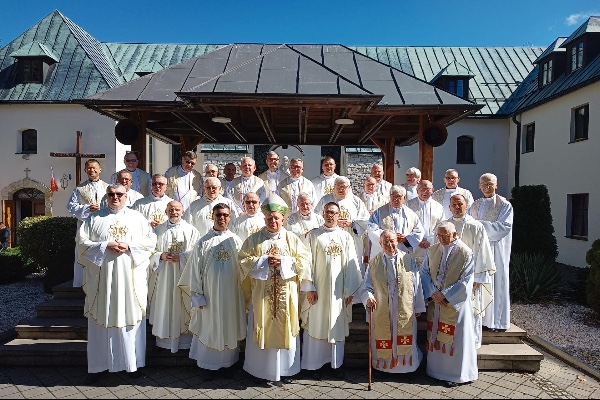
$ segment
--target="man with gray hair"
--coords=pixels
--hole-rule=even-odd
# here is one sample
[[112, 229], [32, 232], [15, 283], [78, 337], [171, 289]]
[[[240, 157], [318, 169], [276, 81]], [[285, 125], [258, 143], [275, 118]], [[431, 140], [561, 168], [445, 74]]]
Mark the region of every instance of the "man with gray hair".
[[370, 176], [376, 179], [377, 185], [376, 191], [385, 195], [388, 195], [392, 185], [393, 184], [383, 179], [384, 175], [384, 171], [383, 164], [379, 163], [375, 163], [372, 167]]
[[268, 170], [259, 175], [259, 178], [263, 180], [265, 187], [270, 194], [277, 193], [277, 186], [282, 180], [286, 179], [290, 175], [285, 172], [279, 169], [280, 156], [274, 151], [268, 151], [266, 158], [266, 163], [268, 167]]
[[235, 203], [231, 200], [221, 195], [221, 183], [219, 179], [215, 177], [209, 177], [204, 180], [204, 187], [203, 196], [195, 200], [184, 214], [183, 219], [192, 225], [198, 230], [201, 237], [208, 233], [213, 226], [212, 214], [213, 208], [216, 204], [223, 203], [230, 207], [231, 211], [231, 221], [235, 221], [239, 214]]
[[230, 226], [230, 230], [239, 237], [242, 241], [246, 240], [249, 236], [261, 230], [265, 225], [264, 215], [261, 210], [261, 202], [259, 196], [255, 193], [249, 192], [245, 194], [243, 202], [244, 212], [240, 214]]
[[433, 184], [428, 180], [421, 180], [417, 186], [417, 191], [418, 197], [406, 202], [406, 206], [418, 215], [424, 230], [424, 237], [420, 244], [414, 248], [414, 255], [418, 266], [420, 267], [427, 252], [429, 247], [436, 242], [436, 232], [437, 224], [442, 221], [443, 211], [441, 204], [431, 199], [433, 191]]
[[297, 202], [298, 206], [298, 211], [291, 214], [287, 217], [284, 225], [285, 229], [296, 234], [307, 247], [309, 246], [307, 234], [312, 230], [317, 228], [323, 225], [324, 221], [323, 217], [319, 214], [315, 213], [313, 209], [313, 203], [310, 197], [307, 193], [301, 192], [298, 196]]
[[496, 271], [490, 284], [490, 290], [493, 295], [492, 302], [486, 311], [481, 324], [493, 331], [504, 331], [510, 327], [510, 302], [509, 279], [509, 268], [512, 240], [513, 208], [509, 201], [496, 193], [497, 185], [497, 178], [494, 174], [486, 173], [481, 176], [479, 186], [484, 196], [475, 201], [469, 210], [471, 216], [480, 222], [486, 231], [493, 255]]
[[[369, 223], [374, 224], [379, 230], [379, 234], [384, 230], [390, 230], [396, 233], [398, 241], [398, 245], [399, 249], [405, 252], [412, 252], [421, 242], [424, 236], [424, 232], [423, 227], [417, 215], [412, 210], [405, 206], [406, 196], [406, 192], [404, 188], [397, 185], [393, 185], [390, 190], [390, 201], [373, 212], [369, 219]], [[375, 244], [378, 240], [371, 239], [372, 245], [371, 257], [381, 250]]]
[[289, 214], [298, 211], [298, 206], [297, 201], [298, 195], [302, 192], [306, 193], [310, 196], [313, 203], [316, 201], [317, 195], [313, 183], [302, 175], [304, 170], [303, 160], [299, 158], [292, 158], [290, 161], [290, 176], [279, 183], [278, 188], [278, 195], [288, 204], [289, 210]]
[[257, 194], [262, 202], [268, 196], [264, 181], [258, 177], [254, 175], [256, 168], [256, 164], [254, 159], [250, 157], [243, 157], [241, 160], [240, 170], [241, 176], [234, 178], [232, 182], [232, 200], [234, 201], [237, 208], [237, 213], [241, 212], [243, 208], [242, 202], [245, 194], [249, 192], [253, 192]]
[[202, 195], [202, 176], [195, 168], [197, 161], [197, 154], [192, 151], [187, 151], [182, 154], [180, 165], [169, 168], [165, 173], [167, 180], [167, 186], [166, 195], [181, 202], [186, 211], [190, 205], [194, 200]]
[[409, 167], [406, 172], [406, 183], [401, 185], [406, 189], [407, 195], [407, 201], [409, 201], [417, 197], [418, 197], [417, 190], [417, 186], [421, 179], [421, 172], [418, 168], [414, 167]]
[[166, 210], [167, 204], [174, 199], [165, 194], [167, 187], [167, 178], [161, 174], [154, 174], [151, 179], [151, 194], [148, 196], [138, 200], [133, 204], [132, 209], [141, 212], [147, 219], [153, 229], [167, 220]]
[[463, 195], [467, 202], [467, 208], [471, 206], [473, 202], [473, 197], [470, 191], [467, 189], [462, 188], [458, 186], [460, 179], [458, 172], [454, 169], [448, 169], [445, 173], [444, 180], [445, 184], [444, 188], [438, 190], [433, 193], [432, 199], [443, 205], [444, 214], [442, 219], [445, 220], [453, 216], [450, 210], [450, 199], [452, 195], [457, 194]]
[[218, 177], [219, 173], [219, 170], [217, 165], [211, 163], [206, 165], [204, 170], [205, 172], [204, 176], [207, 177]]

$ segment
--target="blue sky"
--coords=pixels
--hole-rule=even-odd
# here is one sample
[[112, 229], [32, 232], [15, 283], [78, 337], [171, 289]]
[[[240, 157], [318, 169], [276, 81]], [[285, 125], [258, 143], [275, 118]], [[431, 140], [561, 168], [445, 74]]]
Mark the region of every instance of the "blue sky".
[[600, 15], [600, 0], [393, 0], [347, 1], [329, 0], [276, 1], [268, 0], [218, 0], [124, 1], [104, 0], [95, 4], [84, 0], [1, 0], [0, 46], [4, 46], [55, 9], [61, 12], [101, 42], [226, 44], [233, 43], [311, 43], [342, 44], [352, 46], [368, 45], [393, 46], [547, 46], [559, 36], [568, 36], [591, 15]]

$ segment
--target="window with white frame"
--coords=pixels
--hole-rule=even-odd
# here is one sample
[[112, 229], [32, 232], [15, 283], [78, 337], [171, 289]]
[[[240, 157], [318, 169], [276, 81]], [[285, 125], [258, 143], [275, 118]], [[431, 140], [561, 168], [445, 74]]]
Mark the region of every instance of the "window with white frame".
[[542, 85], [544, 86], [552, 82], [552, 60], [550, 60], [543, 64], [542, 69]]
[[588, 138], [589, 118], [589, 104], [588, 104], [573, 108], [571, 111], [571, 127], [570, 142], [575, 142], [589, 139]]
[[571, 58], [571, 71], [575, 71], [583, 66], [583, 55], [584, 47], [583, 42], [580, 42], [572, 47], [570, 56]]
[[474, 137], [464, 135], [457, 138], [457, 164], [475, 164], [474, 157]]
[[567, 194], [567, 211], [566, 232], [566, 236], [573, 239], [584, 240], [588, 240], [588, 217], [589, 193], [581, 193], [577, 194]]
[[535, 123], [532, 123], [525, 125], [523, 129], [524, 130], [523, 143], [523, 149], [522, 153], [527, 153], [532, 152], [534, 151], [535, 131]]

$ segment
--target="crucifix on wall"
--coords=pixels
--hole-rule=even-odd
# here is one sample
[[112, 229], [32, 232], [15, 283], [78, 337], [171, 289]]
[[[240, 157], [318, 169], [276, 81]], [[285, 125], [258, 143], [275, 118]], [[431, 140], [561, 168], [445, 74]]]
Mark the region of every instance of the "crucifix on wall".
[[76, 185], [79, 185], [81, 182], [81, 158], [104, 158], [107, 156], [104, 154], [94, 154], [82, 153], [82, 142], [81, 144], [82, 136], [82, 132], [77, 130], [77, 136], [76, 153], [64, 153], [50, 152], [50, 157], [74, 157], [76, 162]]

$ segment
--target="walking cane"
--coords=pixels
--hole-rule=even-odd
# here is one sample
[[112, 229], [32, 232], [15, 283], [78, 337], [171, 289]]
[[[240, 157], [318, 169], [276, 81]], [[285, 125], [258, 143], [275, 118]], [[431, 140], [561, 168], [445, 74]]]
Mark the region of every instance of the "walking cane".
[[369, 328], [368, 326], [369, 331], [368, 356], [368, 391], [371, 391], [372, 375], [372, 307], [368, 307], [369, 319]]

